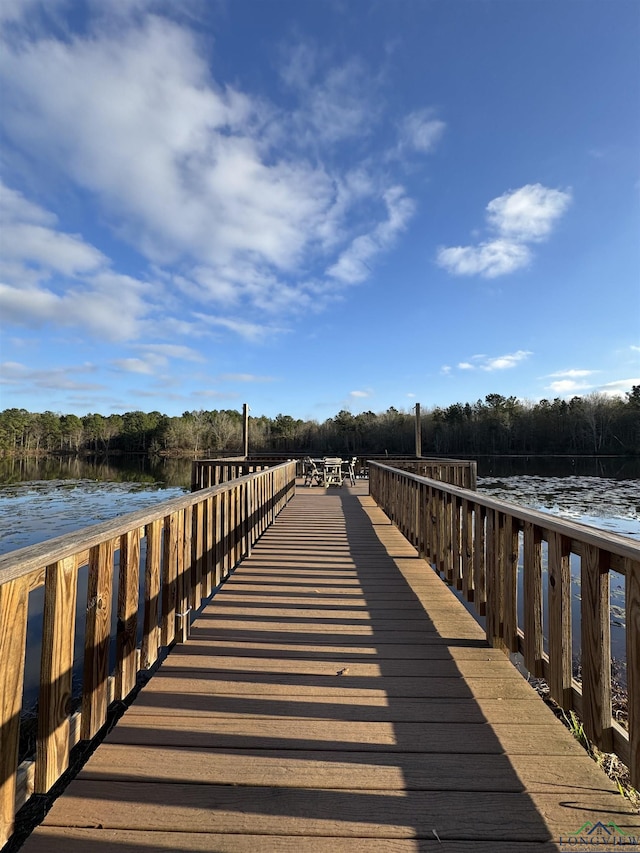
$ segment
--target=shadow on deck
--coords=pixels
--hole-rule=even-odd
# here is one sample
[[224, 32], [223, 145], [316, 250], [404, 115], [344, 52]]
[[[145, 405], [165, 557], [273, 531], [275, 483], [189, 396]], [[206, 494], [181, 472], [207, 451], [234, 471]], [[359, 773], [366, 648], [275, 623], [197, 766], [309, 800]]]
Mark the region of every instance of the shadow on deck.
[[301, 489], [194, 624], [189, 642], [178, 646], [25, 844], [24, 851], [49, 851], [142, 853], [146, 851], [318, 851], [505, 853], [573, 849], [560, 843], [600, 822], [611, 832], [640, 836], [640, 819], [500, 651], [489, 648], [480, 627], [358, 484], [354, 489]]

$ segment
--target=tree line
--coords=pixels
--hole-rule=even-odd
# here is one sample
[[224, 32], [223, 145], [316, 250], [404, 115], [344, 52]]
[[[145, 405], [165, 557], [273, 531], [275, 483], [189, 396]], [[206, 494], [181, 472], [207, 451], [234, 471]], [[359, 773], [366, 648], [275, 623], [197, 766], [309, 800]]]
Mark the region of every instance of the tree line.
[[[566, 401], [559, 398], [529, 402], [490, 393], [481, 401], [424, 409], [421, 414], [422, 454], [429, 455], [571, 454], [576, 455], [609, 454], [640, 455], [640, 385], [634, 386], [624, 399], [594, 393]], [[187, 411], [177, 418], [157, 412], [136, 411], [105, 416], [95, 413], [82, 416], [49, 412], [34, 413], [12, 407], [0, 412], [0, 453], [22, 455], [66, 453], [77, 454], [143, 453], [163, 456], [228, 454], [242, 451], [242, 414], [234, 409]], [[369, 454], [413, 454], [415, 450], [415, 415], [392, 407], [378, 414], [370, 411], [354, 415], [345, 409], [323, 422], [297, 419], [289, 415], [251, 417], [249, 431], [250, 453]]]

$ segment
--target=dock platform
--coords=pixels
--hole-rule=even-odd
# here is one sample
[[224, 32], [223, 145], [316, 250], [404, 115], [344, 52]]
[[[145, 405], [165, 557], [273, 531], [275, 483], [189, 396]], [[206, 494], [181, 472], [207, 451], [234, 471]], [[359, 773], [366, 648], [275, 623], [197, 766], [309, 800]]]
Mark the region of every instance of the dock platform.
[[368, 495], [366, 482], [351, 488], [301, 488], [192, 625], [189, 640], [176, 647], [23, 846], [25, 853], [148, 853], [152, 851], [216, 851], [270, 853], [526, 853], [579, 849], [572, 839], [610, 832], [620, 843], [640, 836], [640, 817], [500, 650], [488, 646], [483, 629]]

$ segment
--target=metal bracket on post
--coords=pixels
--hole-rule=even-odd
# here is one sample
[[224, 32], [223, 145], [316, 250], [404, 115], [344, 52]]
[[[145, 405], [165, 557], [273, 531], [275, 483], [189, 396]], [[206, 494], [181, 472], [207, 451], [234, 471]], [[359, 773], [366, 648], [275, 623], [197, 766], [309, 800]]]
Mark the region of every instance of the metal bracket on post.
[[187, 610], [182, 613], [176, 613], [176, 618], [177, 622], [176, 627], [176, 631], [180, 642], [186, 642], [189, 638], [189, 615], [192, 609], [190, 606]]

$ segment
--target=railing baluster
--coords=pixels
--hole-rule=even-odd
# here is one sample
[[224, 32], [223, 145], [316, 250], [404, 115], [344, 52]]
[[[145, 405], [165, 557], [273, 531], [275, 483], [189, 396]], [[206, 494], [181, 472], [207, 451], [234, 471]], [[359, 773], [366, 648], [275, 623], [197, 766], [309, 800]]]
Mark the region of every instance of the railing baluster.
[[461, 539], [462, 535], [461, 526], [462, 522], [461, 517], [461, 503], [457, 496], [454, 496], [451, 501], [452, 546], [452, 560], [453, 564], [452, 581], [455, 585], [456, 589], [461, 590], [463, 585], [462, 578], [462, 544]]
[[474, 571], [473, 528], [473, 516], [470, 502], [466, 499], [462, 500], [461, 514], [462, 536], [462, 592], [468, 601], [474, 601]]
[[73, 666], [77, 588], [76, 557], [68, 557], [46, 567], [42, 647], [35, 776], [35, 792], [45, 794], [68, 767], [70, 747], [69, 736], [69, 721], [72, 692], [72, 670]]
[[485, 508], [475, 504], [474, 511], [474, 602], [480, 616], [486, 615], [486, 582], [485, 527], [486, 513]]
[[201, 502], [192, 508], [193, 518], [191, 527], [192, 533], [192, 538], [190, 555], [191, 559], [190, 607], [197, 610], [202, 602], [203, 594], [203, 575], [205, 528], [205, 516], [206, 502]]
[[192, 595], [191, 585], [192, 581], [193, 555], [192, 551], [193, 545], [193, 525], [194, 519], [193, 506], [188, 506], [179, 515], [178, 561], [177, 576], [176, 621], [176, 642], [186, 642], [188, 638]]
[[511, 652], [518, 652], [517, 586], [518, 565], [519, 557], [519, 526], [515, 518], [507, 513], [504, 524], [504, 602], [503, 607], [504, 617], [502, 634], [506, 649]]
[[22, 577], [0, 586], [0, 680], [2, 691], [0, 705], [0, 845], [4, 845], [13, 831], [14, 821], [21, 707], [22, 703], [28, 606], [29, 577]]
[[548, 601], [549, 623], [548, 627], [549, 647], [549, 667], [550, 671], [549, 686], [552, 698], [564, 709], [570, 709], [572, 705], [571, 683], [572, 675], [571, 595], [570, 558], [569, 544], [566, 538], [555, 532], [549, 532], [548, 537]]
[[85, 632], [83, 691], [82, 710], [81, 735], [82, 739], [92, 739], [106, 721], [108, 702], [109, 653], [110, 641], [114, 546], [112, 539], [90, 549]]
[[583, 721], [586, 735], [601, 749], [608, 752], [612, 750], [611, 701], [611, 655], [609, 601], [609, 555], [600, 549], [590, 546], [586, 546], [581, 559], [581, 655], [582, 665]]
[[627, 689], [629, 716], [629, 747], [630, 757], [629, 764], [631, 783], [636, 789], [640, 790], [640, 561], [625, 559], [626, 617]]
[[164, 519], [164, 534], [162, 586], [161, 646], [169, 646], [175, 638], [175, 623], [177, 588], [178, 520], [179, 512], [174, 512]]
[[135, 686], [137, 673], [136, 658], [137, 622], [139, 586], [140, 538], [138, 527], [122, 535], [120, 539], [120, 564], [118, 594], [118, 626], [116, 642], [116, 698], [123, 699]]
[[498, 535], [498, 513], [492, 510], [487, 510], [486, 519], [486, 558], [485, 581], [486, 603], [486, 636], [489, 643], [494, 646], [496, 636], [495, 625], [497, 604], [496, 595], [496, 579], [497, 571], [496, 566], [499, 548]]
[[524, 609], [524, 661], [528, 671], [536, 677], [544, 676], [543, 657], [543, 623], [542, 558], [542, 538], [540, 528], [530, 522], [525, 522], [524, 537], [524, 560], [523, 571]]
[[203, 545], [204, 549], [203, 574], [204, 579], [203, 584], [203, 593], [206, 598], [210, 597], [214, 586], [215, 559], [214, 540], [215, 532], [214, 505], [215, 497], [208, 497], [205, 502], [204, 535], [204, 541]]
[[162, 521], [158, 519], [145, 526], [146, 544], [145, 573], [144, 591], [145, 599], [142, 648], [142, 666], [147, 669], [154, 664], [158, 657], [160, 642], [159, 616], [160, 608], [160, 585], [162, 550], [161, 544], [162, 528]]

